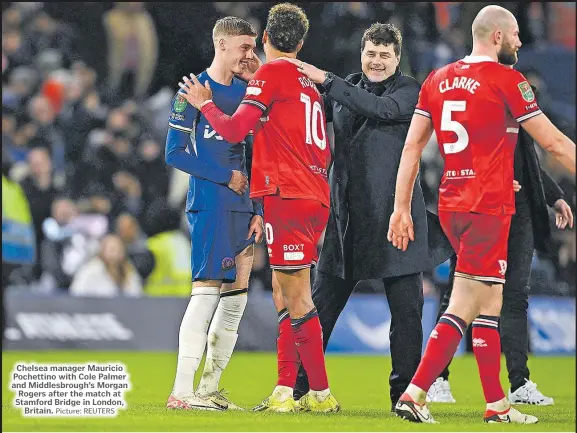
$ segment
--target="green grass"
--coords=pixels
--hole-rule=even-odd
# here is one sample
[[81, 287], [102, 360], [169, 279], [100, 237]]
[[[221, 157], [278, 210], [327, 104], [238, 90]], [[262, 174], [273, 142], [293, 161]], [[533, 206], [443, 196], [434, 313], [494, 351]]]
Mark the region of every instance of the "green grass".
[[[440, 425], [415, 425], [395, 418], [390, 412], [388, 377], [390, 370], [390, 357], [335, 356], [329, 355], [327, 361], [331, 389], [343, 408], [340, 413], [330, 415], [310, 414], [280, 414], [173, 411], [166, 411], [165, 404], [173, 383], [176, 355], [163, 353], [87, 352], [62, 352], [3, 352], [2, 373], [2, 431], [9, 431], [444, 431], [575, 431], [575, 357], [543, 357], [530, 359], [532, 378], [543, 392], [555, 398], [555, 407], [520, 407], [528, 413], [538, 416], [541, 422], [533, 426], [505, 425], [487, 425], [482, 422], [484, 403], [474, 357], [467, 356], [456, 359], [452, 368], [451, 383], [454, 395], [458, 403], [454, 405], [431, 405], [431, 411]], [[54, 363], [59, 362], [124, 362], [132, 378], [132, 389], [125, 394], [129, 407], [116, 418], [25, 418], [12, 406], [13, 394], [8, 388], [9, 374], [17, 361]], [[235, 353], [220, 383], [229, 391], [231, 400], [247, 408], [254, 406], [270, 393], [275, 383], [276, 375], [276, 355], [267, 353]], [[502, 383], [508, 385], [506, 373], [502, 371]]]

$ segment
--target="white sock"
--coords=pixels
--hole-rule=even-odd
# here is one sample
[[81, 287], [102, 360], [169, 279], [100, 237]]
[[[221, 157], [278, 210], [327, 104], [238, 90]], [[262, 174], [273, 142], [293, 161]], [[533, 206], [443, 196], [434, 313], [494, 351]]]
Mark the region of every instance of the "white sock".
[[199, 395], [205, 395], [213, 392], [218, 391], [219, 383], [222, 373], [228, 364], [233, 352], [238, 336], [238, 328], [247, 304], [247, 289], [226, 292], [225, 296], [221, 296], [208, 332], [208, 340], [207, 355], [201, 380], [197, 391]]
[[510, 405], [510, 404], [507, 398], [506, 397], [498, 401], [491, 403], [487, 403], [486, 408], [498, 412], [503, 412], [509, 409]]
[[426, 398], [427, 392], [423, 390], [417, 386], [411, 383], [412, 384], [409, 384], [405, 392], [412, 398], [414, 402], [420, 405], [424, 404], [426, 402]]
[[327, 389], [319, 391], [310, 390], [311, 395], [318, 401], [322, 402], [323, 401], [330, 395], [330, 390], [328, 387]]
[[190, 300], [181, 323], [179, 335], [179, 341], [178, 360], [174, 385], [173, 394], [177, 399], [193, 393], [194, 387], [194, 377], [203, 355], [205, 349], [207, 338], [207, 332], [211, 320], [219, 301], [219, 288], [215, 287], [199, 287], [193, 288]]
[[277, 385], [274, 390], [272, 394], [276, 395], [281, 402], [293, 397], [293, 388], [286, 386]]

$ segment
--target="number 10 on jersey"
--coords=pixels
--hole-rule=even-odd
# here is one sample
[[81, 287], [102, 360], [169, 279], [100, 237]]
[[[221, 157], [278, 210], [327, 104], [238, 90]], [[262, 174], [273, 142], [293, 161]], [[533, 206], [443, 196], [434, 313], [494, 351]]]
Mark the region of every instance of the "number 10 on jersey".
[[[306, 144], [312, 144], [312, 142], [322, 150], [326, 149], [326, 138], [325, 121], [322, 110], [321, 104], [317, 101], [314, 102], [311, 108], [311, 100], [309, 96], [303, 93], [300, 94], [300, 99], [305, 105], [305, 110]], [[319, 122], [320, 124], [320, 137], [319, 135]]]

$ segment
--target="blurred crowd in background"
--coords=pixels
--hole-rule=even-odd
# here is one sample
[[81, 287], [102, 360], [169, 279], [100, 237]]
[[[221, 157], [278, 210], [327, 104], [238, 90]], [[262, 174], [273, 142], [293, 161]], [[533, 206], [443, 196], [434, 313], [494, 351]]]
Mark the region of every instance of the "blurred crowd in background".
[[[21, 183], [31, 207], [38, 252], [37, 263], [31, 268], [23, 268], [12, 274], [12, 285], [42, 293], [68, 293], [79, 296], [189, 295], [190, 289], [190, 242], [183, 213], [189, 176], [165, 166], [164, 149], [171, 100], [181, 76], [207, 68], [213, 56], [211, 33], [215, 20], [228, 14], [251, 20], [261, 35], [271, 3], [261, 2], [176, 3], [108, 2], [59, 3], [25, 2], [3, 2], [2, 7], [2, 152], [13, 160], [9, 176]], [[444, 2], [393, 3], [329, 2], [299, 4], [308, 14], [311, 27], [300, 58], [343, 77], [360, 69], [360, 42], [363, 31], [375, 21], [395, 23], [403, 32], [401, 69], [422, 81], [431, 70], [467, 55], [471, 45], [470, 28], [474, 15], [488, 3]], [[575, 3], [500, 3], [518, 16], [522, 43], [519, 68], [536, 88], [540, 106], [560, 129], [575, 141]], [[531, 293], [575, 296], [575, 231], [554, 232], [558, 253], [554, 258], [534, 254]], [[435, 142], [429, 144], [422, 162], [422, 180], [428, 207], [434, 211], [442, 165]], [[266, 252], [262, 244], [256, 250], [250, 290], [272, 290]], [[565, 191], [567, 202], [576, 209], [575, 184], [541, 152], [543, 166]], [[434, 296], [448, 279], [448, 263], [427, 275], [424, 292]], [[358, 292], [380, 289], [368, 281], [357, 286]], [[257, 53], [264, 60], [259, 40]], [[571, 74], [563, 65], [573, 65]]]

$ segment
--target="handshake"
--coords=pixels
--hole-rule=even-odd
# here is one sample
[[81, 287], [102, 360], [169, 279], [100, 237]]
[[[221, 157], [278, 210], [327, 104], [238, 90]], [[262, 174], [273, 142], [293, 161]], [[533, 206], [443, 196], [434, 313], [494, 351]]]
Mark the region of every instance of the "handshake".
[[246, 191], [249, 183], [247, 175], [241, 171], [236, 170], [232, 170], [232, 175], [228, 183], [228, 187], [232, 190], [239, 195], [243, 195]]

